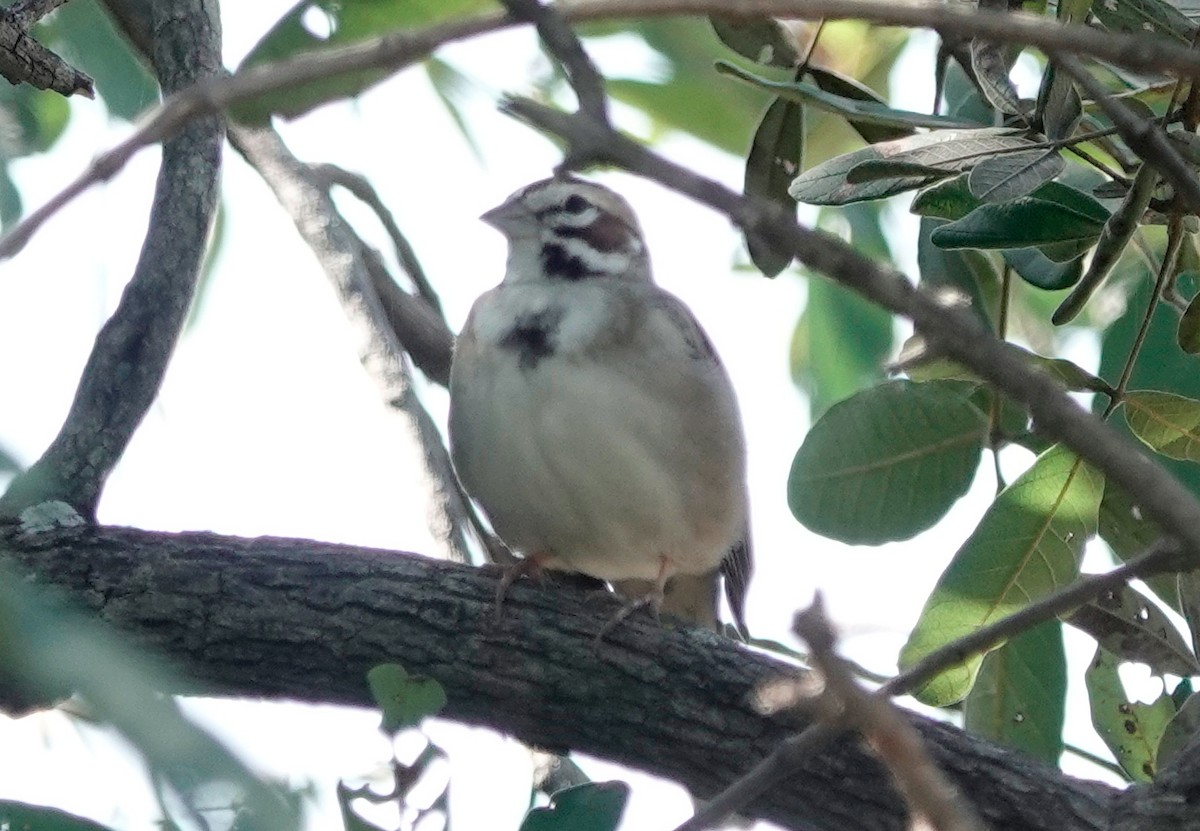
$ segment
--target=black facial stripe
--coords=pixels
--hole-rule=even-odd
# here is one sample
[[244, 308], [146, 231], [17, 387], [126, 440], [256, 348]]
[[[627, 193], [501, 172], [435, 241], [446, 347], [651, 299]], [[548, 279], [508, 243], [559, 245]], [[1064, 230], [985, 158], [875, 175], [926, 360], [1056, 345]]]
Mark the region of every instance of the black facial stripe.
[[604, 223], [595, 222], [581, 227], [558, 225], [552, 228], [553, 233], [559, 237], [567, 239], [579, 239], [584, 241], [596, 250], [607, 253], [617, 250], [628, 243], [628, 239], [612, 233], [611, 223]]
[[512, 328], [500, 339], [500, 346], [518, 352], [518, 366], [524, 370], [534, 370], [542, 359], [553, 356], [556, 350], [556, 336], [563, 314], [562, 308], [553, 307], [521, 316]]
[[547, 277], [575, 281], [589, 277], [599, 276], [604, 273], [588, 266], [580, 256], [569, 254], [564, 246], [551, 243], [543, 245], [541, 254], [542, 264]]

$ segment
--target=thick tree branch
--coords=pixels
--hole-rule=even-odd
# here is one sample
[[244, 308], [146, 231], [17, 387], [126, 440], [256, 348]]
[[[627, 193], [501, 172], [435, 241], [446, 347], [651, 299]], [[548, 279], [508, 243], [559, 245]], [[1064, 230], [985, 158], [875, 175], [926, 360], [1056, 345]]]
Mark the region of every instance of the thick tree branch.
[[[1060, 24], [1046, 18], [942, 4], [883, 3], [876, 0], [583, 0], [563, 6], [561, 12], [571, 22], [611, 19], [716, 14], [733, 19], [769, 16], [802, 19], [862, 19], [885, 25], [933, 28], [946, 35], [1028, 45], [1058, 52], [1085, 55], [1134, 70], [1172, 72], [1181, 76], [1200, 77], [1200, 53], [1162, 38], [1104, 32], [1088, 26]], [[490, 14], [450, 21], [415, 31], [398, 32], [341, 48], [308, 53], [285, 60], [256, 66], [230, 76], [206, 81], [169, 98], [147, 114], [136, 133], [97, 158], [90, 167], [46, 204], [31, 213], [0, 240], [0, 260], [14, 255], [53, 214], [94, 184], [112, 177], [141, 149], [174, 134], [184, 123], [203, 114], [223, 111], [232, 105], [335, 75], [366, 70], [398, 70], [424, 59], [440, 46], [517, 25], [518, 21], [503, 15]]]
[[13, 84], [28, 83], [38, 89], [52, 90], [64, 96], [80, 94], [88, 98], [94, 98], [93, 79], [38, 42], [28, 31], [32, 24], [67, 0], [20, 0], [0, 10], [0, 75]]
[[[25, 508], [47, 500], [62, 500], [86, 516], [92, 516], [104, 483], [157, 393], [191, 301], [215, 205], [223, 130], [220, 118], [210, 116], [194, 120], [165, 145], [147, 232], [135, 272], [115, 311], [98, 335], [64, 425], [44, 455], [0, 497], [0, 519], [16, 517]], [[220, 71], [220, 34], [215, 27], [216, 13], [202, 0], [156, 5], [154, 64], [164, 93], [170, 95]]]
[[[390, 552], [291, 540], [230, 538], [209, 534], [170, 535], [111, 528], [78, 528], [35, 535], [0, 534], [0, 555], [48, 584], [70, 591], [88, 608], [138, 641], [168, 656], [195, 681], [180, 692], [369, 705], [364, 673], [377, 662], [396, 661], [443, 684], [448, 695], [446, 718], [499, 729], [535, 746], [583, 751], [681, 781], [700, 796], [715, 793], [807, 721], [793, 711], [764, 715], [755, 695], [759, 685], [799, 671], [705, 631], [670, 629], [636, 614], [597, 647], [594, 637], [614, 610], [591, 594], [525, 580], [511, 587], [500, 623], [494, 617], [495, 578], [468, 567]], [[1013, 831], [1108, 829], [1128, 797], [1114, 789], [1065, 777], [1059, 771], [922, 717], [909, 716], [935, 760], [988, 823]], [[830, 829], [906, 829], [904, 803], [892, 789], [887, 772], [852, 739], [842, 738], [800, 766], [789, 781], [752, 804], [747, 812], [793, 827]], [[1184, 829], [1187, 806], [1165, 794], [1156, 803], [1161, 811], [1174, 811]]]

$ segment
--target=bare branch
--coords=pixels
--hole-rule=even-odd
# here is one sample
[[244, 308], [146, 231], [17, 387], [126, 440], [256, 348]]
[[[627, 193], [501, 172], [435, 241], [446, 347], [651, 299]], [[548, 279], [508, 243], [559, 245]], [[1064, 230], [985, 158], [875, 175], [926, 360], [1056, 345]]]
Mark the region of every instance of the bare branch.
[[825, 688], [821, 697], [831, 697], [838, 712], [831, 714], [833, 723], [841, 722], [862, 734], [885, 763], [914, 814], [924, 817], [935, 831], [982, 831], [985, 827], [959, 789], [949, 782], [929, 756], [915, 730], [887, 697], [869, 694], [858, 686], [847, 664], [835, 653], [836, 639], [819, 595], [811, 606], [795, 616], [793, 631], [809, 644], [815, 666], [822, 674]]
[[[61, 500], [85, 516], [92, 517], [104, 483], [155, 397], [190, 305], [215, 205], [222, 133], [220, 118], [208, 117], [194, 121], [163, 146], [163, 156], [146, 238], [133, 276], [113, 314], [98, 335], [64, 425], [46, 452], [30, 469], [16, 478], [0, 500], [0, 517], [16, 517], [27, 507], [49, 500]], [[170, 94], [220, 70], [220, 38], [213, 26], [214, 14], [202, 0], [158, 6], [155, 62], [162, 88]]]
[[11, 6], [0, 10], [0, 74], [12, 84], [28, 83], [38, 89], [50, 89], [64, 96], [79, 94], [94, 99], [94, 86], [92, 78], [72, 66], [62, 58], [45, 47], [28, 33], [28, 29], [41, 17], [67, 0], [20, 0]]
[[570, 27], [557, 6], [545, 6], [538, 0], [500, 0], [515, 17], [534, 23], [541, 39], [547, 48], [561, 64], [577, 97], [580, 110], [599, 123], [608, 124], [610, 120], [604, 81], [574, 32]]

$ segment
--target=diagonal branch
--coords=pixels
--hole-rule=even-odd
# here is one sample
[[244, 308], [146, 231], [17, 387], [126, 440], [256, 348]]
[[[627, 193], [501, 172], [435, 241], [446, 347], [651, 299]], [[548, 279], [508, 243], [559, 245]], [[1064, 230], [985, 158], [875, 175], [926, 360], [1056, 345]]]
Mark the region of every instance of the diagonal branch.
[[[93, 516], [103, 485], [157, 394], [191, 301], [215, 205], [223, 129], [220, 119], [212, 116], [194, 120], [165, 145], [147, 232], [137, 266], [116, 310], [97, 336], [66, 421], [52, 444], [31, 468], [16, 478], [0, 500], [0, 519], [16, 517], [23, 509], [50, 500], [64, 501], [84, 516]], [[220, 37], [213, 23], [215, 13], [204, 0], [155, 5], [155, 66], [164, 92], [170, 95], [220, 71]]]
[[89, 98], [94, 98], [94, 84], [93, 79], [38, 42], [28, 31], [36, 22], [66, 0], [19, 0], [10, 6], [0, 9], [0, 74], [13, 85], [28, 83], [38, 89], [54, 91], [64, 96], [79, 94]]

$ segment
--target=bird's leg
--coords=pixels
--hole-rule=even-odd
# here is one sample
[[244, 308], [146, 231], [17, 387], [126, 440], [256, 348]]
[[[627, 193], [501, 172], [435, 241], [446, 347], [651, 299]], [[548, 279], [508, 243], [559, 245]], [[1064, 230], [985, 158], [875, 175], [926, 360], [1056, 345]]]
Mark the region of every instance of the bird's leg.
[[553, 558], [549, 552], [537, 552], [508, 565], [500, 566], [501, 572], [501, 577], [496, 591], [494, 613], [496, 621], [501, 618], [503, 602], [510, 586], [517, 580], [524, 576], [540, 576], [545, 565]]
[[675, 562], [665, 555], [659, 555], [660, 565], [658, 574], [651, 588], [640, 596], [634, 598], [625, 603], [622, 607], [605, 625], [598, 634], [596, 639], [597, 643], [601, 641], [623, 621], [639, 609], [649, 607], [657, 619], [665, 598], [665, 588], [668, 581], [675, 572]]

